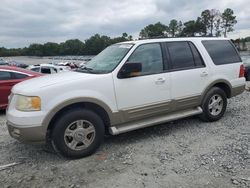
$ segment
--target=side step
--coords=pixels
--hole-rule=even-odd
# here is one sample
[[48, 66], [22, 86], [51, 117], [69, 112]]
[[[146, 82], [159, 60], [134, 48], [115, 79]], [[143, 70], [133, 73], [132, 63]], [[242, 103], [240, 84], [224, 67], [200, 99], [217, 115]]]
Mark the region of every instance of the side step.
[[200, 114], [203, 112], [201, 108], [202, 107], [197, 107], [197, 108], [180, 111], [168, 114], [163, 116], [153, 117], [146, 119], [133, 122], [131, 122], [116, 126], [113, 126], [109, 128], [109, 132], [113, 135], [116, 135], [127, 132], [142, 128], [148, 127], [154, 125], [179, 119], [191, 116]]

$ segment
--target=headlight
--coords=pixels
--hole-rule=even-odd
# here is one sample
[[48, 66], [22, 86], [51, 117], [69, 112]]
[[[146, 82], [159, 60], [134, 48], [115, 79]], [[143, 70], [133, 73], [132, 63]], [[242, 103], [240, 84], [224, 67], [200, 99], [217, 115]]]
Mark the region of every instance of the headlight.
[[41, 110], [41, 100], [40, 98], [36, 96], [31, 96], [33, 97], [27, 96], [17, 95], [16, 105], [16, 109], [22, 111], [37, 111]]

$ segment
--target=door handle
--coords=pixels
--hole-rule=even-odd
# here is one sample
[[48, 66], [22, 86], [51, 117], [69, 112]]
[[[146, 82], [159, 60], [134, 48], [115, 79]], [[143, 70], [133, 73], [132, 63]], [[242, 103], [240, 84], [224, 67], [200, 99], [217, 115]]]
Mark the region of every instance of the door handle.
[[165, 82], [165, 78], [159, 78], [154, 82], [157, 84], [163, 84]]
[[205, 77], [208, 76], [208, 72], [205, 71], [200, 74], [201, 77]]

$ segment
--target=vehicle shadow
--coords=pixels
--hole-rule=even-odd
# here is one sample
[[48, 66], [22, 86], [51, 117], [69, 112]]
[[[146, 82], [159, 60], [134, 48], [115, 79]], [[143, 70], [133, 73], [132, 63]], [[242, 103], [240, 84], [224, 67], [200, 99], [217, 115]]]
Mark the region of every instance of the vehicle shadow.
[[[202, 123], [199, 119], [195, 117], [187, 118], [181, 120], [177, 120], [172, 122], [161, 124], [129, 132], [114, 136], [106, 136], [103, 144], [96, 153], [91, 156], [79, 160], [89, 160], [99, 153], [111, 153], [115, 152], [113, 147], [124, 148], [132, 144], [137, 143], [143, 143], [148, 139], [157, 138], [162, 139], [162, 137], [166, 137], [172, 135], [178, 134], [180, 132], [185, 132], [184, 128], [185, 129], [203, 128], [203, 127], [207, 126], [207, 123]], [[61, 156], [53, 150], [50, 145], [29, 145], [21, 143], [12, 139], [12, 142], [9, 142], [4, 150], [6, 149], [6, 152], [10, 152], [9, 155], [14, 158], [26, 161], [25, 162], [39, 163], [43, 164], [46, 160], [46, 163], [56, 164], [63, 163], [69, 160]]]
[[109, 136], [105, 138], [105, 145], [110, 144], [117, 144], [122, 145], [131, 144], [134, 142], [142, 141], [150, 138], [161, 137], [166, 137], [168, 136], [177, 134], [177, 133], [185, 131], [187, 129], [193, 129], [196, 127], [202, 128], [208, 125], [206, 124], [208, 123], [202, 122], [198, 119], [200, 118], [194, 117], [188, 117], [190, 118], [186, 118], [169, 122], [148, 127], [129, 132], [118, 135], [113, 136]]

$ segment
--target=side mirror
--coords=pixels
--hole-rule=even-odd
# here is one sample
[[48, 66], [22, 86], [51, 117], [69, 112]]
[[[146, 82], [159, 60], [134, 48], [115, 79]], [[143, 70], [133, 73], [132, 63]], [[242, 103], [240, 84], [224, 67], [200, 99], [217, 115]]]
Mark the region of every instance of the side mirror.
[[122, 67], [118, 74], [118, 78], [127, 78], [137, 76], [135, 75], [142, 71], [142, 64], [140, 63], [134, 63], [128, 62], [130, 63], [125, 63]]

